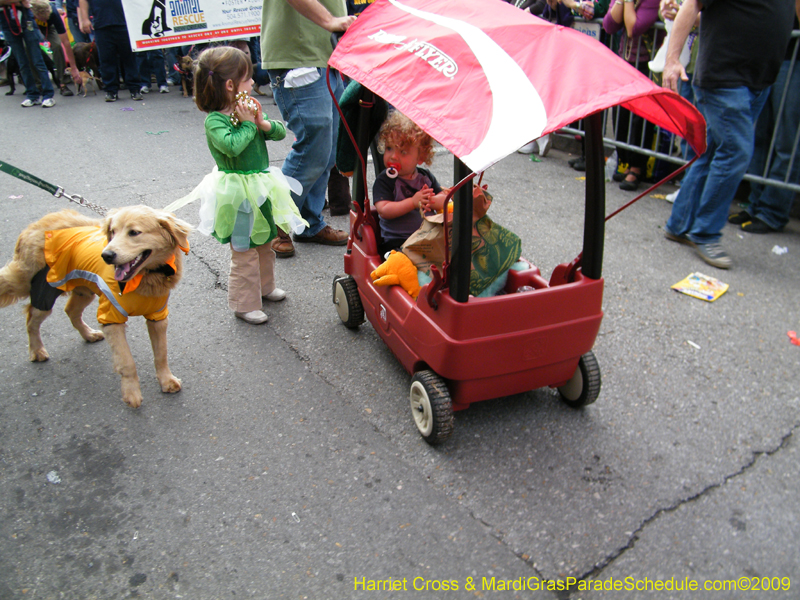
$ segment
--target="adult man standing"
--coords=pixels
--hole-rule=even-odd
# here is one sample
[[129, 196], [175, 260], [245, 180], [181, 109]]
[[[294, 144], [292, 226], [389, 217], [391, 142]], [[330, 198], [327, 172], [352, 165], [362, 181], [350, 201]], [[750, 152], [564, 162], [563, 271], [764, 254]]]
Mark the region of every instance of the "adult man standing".
[[[765, 176], [773, 180], [800, 183], [800, 158], [792, 158], [796, 133], [800, 124], [800, 66], [793, 62], [799, 39], [795, 37], [790, 44], [776, 81], [772, 87], [769, 98], [757, 122], [755, 137], [755, 149], [748, 173], [758, 176]], [[795, 195], [793, 190], [750, 181], [749, 207], [745, 210], [729, 215], [728, 223], [740, 225], [742, 230], [751, 233], [768, 233], [782, 230], [789, 221]], [[796, 18], [794, 29], [800, 29], [800, 24]]]
[[[26, 90], [26, 97], [21, 104], [22, 107], [31, 107], [41, 103], [43, 107], [48, 108], [55, 105], [53, 84], [44, 62], [39, 45], [41, 36], [30, 8], [30, 0], [0, 0], [0, 30], [17, 60]], [[33, 68], [37, 71], [41, 85], [41, 93], [38, 89], [33, 73]]]
[[733, 263], [719, 242], [735, 192], [750, 163], [753, 150], [755, 124], [768, 95], [770, 85], [775, 81], [790, 38], [794, 12], [800, 13], [800, 0], [685, 0], [678, 11], [670, 37], [662, 85], [677, 92], [679, 78], [684, 81], [688, 79], [679, 59], [681, 50], [698, 14], [702, 10], [699, 38], [699, 52], [693, 80], [696, 105], [707, 121], [708, 150], [688, 169], [665, 229], [667, 239], [691, 246], [702, 260], [717, 268], [728, 269]]
[[[288, 129], [294, 133], [296, 139], [282, 167], [283, 174], [298, 180], [303, 186], [302, 194], [293, 196], [302, 216], [310, 225], [303, 234], [294, 236], [295, 242], [310, 242], [329, 245], [346, 245], [348, 233], [327, 226], [322, 216], [330, 171], [335, 161], [335, 149], [338, 127], [338, 114], [327, 87], [325, 69], [332, 50], [331, 32], [344, 32], [356, 18], [347, 15], [344, 0], [264, 0], [262, 11], [262, 67], [267, 69], [274, 93], [274, 98]], [[294, 255], [294, 247], [288, 235], [282, 232], [271, 244], [278, 257], [288, 257]], [[331, 85], [338, 99], [344, 89], [340, 74], [331, 72]]]
[[[118, 99], [119, 81], [118, 65], [122, 64], [125, 82], [130, 92], [132, 100], [139, 101], [143, 99], [140, 89], [139, 73], [136, 59], [130, 45], [130, 40], [121, 0], [79, 0], [78, 16], [81, 29], [87, 36], [93, 29], [100, 62], [99, 66], [106, 93], [105, 102], [113, 102]], [[93, 21], [89, 19], [90, 14], [94, 17]]]

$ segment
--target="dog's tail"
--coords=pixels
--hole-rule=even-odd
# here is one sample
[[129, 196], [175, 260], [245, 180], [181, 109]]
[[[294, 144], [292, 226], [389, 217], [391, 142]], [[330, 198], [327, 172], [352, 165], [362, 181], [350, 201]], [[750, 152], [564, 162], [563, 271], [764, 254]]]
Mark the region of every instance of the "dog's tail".
[[8, 306], [15, 303], [20, 300], [26, 298], [30, 295], [30, 277], [26, 270], [22, 269], [16, 260], [13, 260], [0, 269], [0, 308]]

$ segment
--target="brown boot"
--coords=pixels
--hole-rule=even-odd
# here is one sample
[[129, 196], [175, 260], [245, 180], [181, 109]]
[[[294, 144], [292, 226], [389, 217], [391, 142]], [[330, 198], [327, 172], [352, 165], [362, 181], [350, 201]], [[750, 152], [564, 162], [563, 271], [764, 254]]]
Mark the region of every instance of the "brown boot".
[[329, 226], [327, 226], [313, 236], [308, 237], [294, 235], [294, 242], [305, 242], [336, 246], [347, 245], [349, 234], [345, 231], [334, 229]]
[[328, 202], [331, 216], [337, 216], [346, 215], [350, 213], [351, 199], [350, 186], [349, 179], [341, 174], [336, 167], [332, 167], [330, 174], [327, 188], [328, 196]]
[[291, 239], [289, 235], [279, 228], [277, 228], [278, 235], [271, 241], [271, 247], [278, 258], [286, 258], [294, 256], [295, 250]]

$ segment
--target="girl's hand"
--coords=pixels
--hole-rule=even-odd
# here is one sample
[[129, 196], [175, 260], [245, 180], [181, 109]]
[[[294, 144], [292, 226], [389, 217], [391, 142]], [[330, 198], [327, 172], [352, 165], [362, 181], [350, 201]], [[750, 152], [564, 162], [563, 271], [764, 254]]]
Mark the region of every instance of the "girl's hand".
[[260, 103], [255, 98], [251, 98], [252, 102], [254, 102], [257, 107], [257, 110], [255, 116], [255, 123], [257, 127], [266, 133], [270, 133], [272, 126], [269, 120], [265, 119], [262, 107]]
[[235, 109], [240, 121], [243, 122], [247, 121], [256, 124], [256, 118], [251, 110], [248, 106], [248, 101], [241, 99], [236, 102]]

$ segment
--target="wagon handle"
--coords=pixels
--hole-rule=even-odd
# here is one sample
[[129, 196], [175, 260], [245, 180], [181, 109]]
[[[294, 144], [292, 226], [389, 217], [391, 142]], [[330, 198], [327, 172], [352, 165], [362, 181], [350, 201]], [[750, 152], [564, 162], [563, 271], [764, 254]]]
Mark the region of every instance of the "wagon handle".
[[[364, 193], [364, 203], [363, 210], [359, 203], [355, 202], [356, 208], [356, 218], [352, 230], [355, 235], [359, 235], [360, 228], [366, 220], [371, 226], [375, 226], [371, 212], [367, 209], [370, 203], [368, 191], [367, 164], [354, 136], [334, 94], [330, 81], [330, 67], [326, 68], [326, 81], [330, 95], [340, 117], [340, 122], [344, 127], [346, 132], [352, 143], [358, 157], [361, 167], [361, 174], [363, 179]], [[348, 243], [348, 249], [352, 249], [352, 239]], [[363, 101], [359, 99], [359, 104], [363, 106]]]
[[607, 221], [633, 204], [652, 191], [656, 189], [668, 181], [676, 177], [690, 167], [699, 157], [697, 154], [694, 158], [671, 173], [661, 180], [654, 184], [634, 198], [604, 218]]
[[434, 310], [438, 310], [438, 302], [436, 297], [444, 285], [444, 281], [442, 275], [439, 270], [435, 265], [431, 265], [430, 270], [432, 280], [428, 285], [428, 290], [426, 296], [428, 305]]

